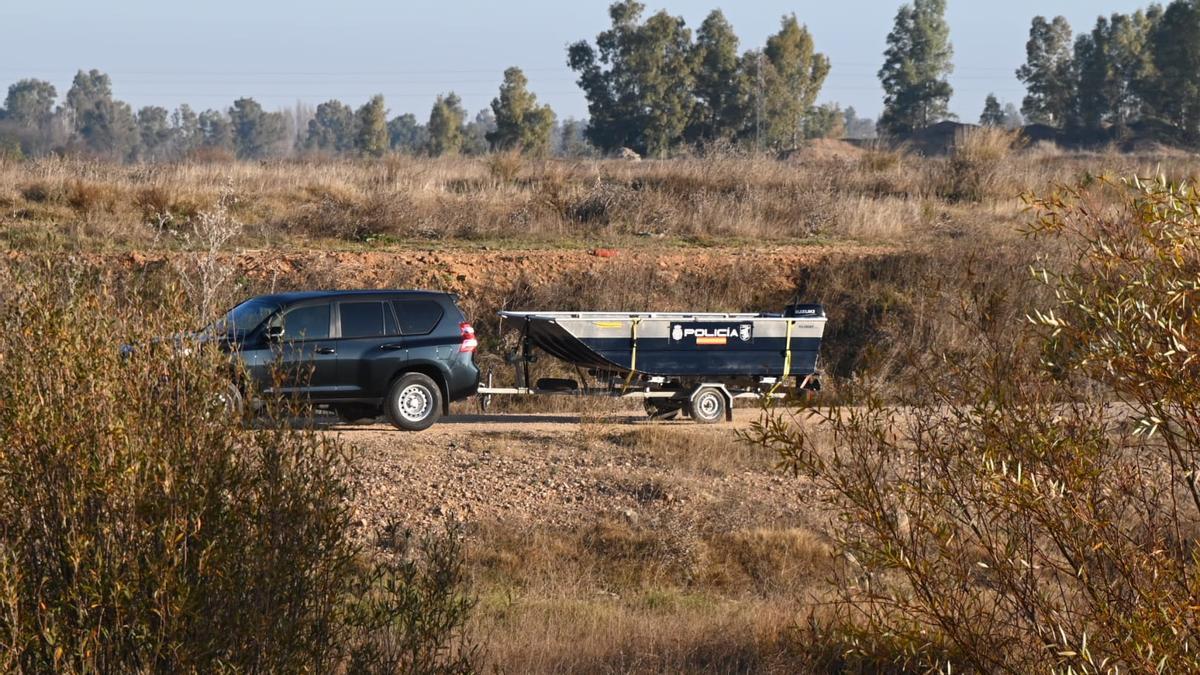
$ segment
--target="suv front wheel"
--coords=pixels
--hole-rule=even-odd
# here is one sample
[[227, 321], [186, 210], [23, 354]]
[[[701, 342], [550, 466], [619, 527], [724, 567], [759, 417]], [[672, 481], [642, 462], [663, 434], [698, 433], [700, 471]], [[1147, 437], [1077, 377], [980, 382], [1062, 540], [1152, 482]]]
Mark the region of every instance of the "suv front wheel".
[[390, 421], [401, 430], [412, 431], [420, 431], [429, 428], [441, 417], [442, 399], [440, 388], [430, 377], [421, 373], [409, 373], [402, 376], [394, 382], [384, 402], [384, 409]]

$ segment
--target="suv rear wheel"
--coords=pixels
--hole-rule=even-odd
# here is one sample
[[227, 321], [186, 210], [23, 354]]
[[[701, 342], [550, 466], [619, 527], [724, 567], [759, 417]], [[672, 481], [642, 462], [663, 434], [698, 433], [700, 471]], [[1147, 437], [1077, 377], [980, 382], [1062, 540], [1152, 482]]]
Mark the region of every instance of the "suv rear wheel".
[[384, 410], [390, 421], [401, 430], [412, 431], [420, 431], [429, 428], [441, 417], [442, 399], [440, 388], [435, 381], [423, 373], [409, 373], [402, 376], [394, 382], [384, 401]]

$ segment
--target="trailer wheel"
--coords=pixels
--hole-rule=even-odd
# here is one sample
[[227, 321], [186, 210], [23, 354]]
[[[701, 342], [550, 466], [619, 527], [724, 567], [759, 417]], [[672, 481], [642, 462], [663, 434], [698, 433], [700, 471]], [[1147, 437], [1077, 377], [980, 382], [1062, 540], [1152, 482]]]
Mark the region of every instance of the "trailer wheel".
[[694, 394], [688, 407], [690, 415], [696, 422], [703, 424], [714, 424], [723, 421], [726, 416], [726, 402], [724, 394], [716, 388], [710, 387], [704, 387]]
[[649, 417], [655, 420], [668, 421], [676, 419], [681, 412], [682, 404], [678, 402], [659, 401], [649, 398], [644, 400], [644, 407]]

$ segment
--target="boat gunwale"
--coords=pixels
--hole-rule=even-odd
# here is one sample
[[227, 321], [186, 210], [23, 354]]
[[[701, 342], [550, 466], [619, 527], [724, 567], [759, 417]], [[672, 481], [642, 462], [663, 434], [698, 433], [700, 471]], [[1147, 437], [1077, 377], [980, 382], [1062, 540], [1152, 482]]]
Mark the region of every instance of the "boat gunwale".
[[716, 313], [676, 313], [658, 312], [636, 313], [602, 312], [527, 312], [499, 311], [498, 315], [505, 318], [531, 320], [556, 321], [562, 319], [597, 320], [686, 320], [709, 321], [782, 321], [795, 322], [814, 321], [827, 322], [828, 318], [824, 316], [804, 317], [764, 316], [758, 314]]

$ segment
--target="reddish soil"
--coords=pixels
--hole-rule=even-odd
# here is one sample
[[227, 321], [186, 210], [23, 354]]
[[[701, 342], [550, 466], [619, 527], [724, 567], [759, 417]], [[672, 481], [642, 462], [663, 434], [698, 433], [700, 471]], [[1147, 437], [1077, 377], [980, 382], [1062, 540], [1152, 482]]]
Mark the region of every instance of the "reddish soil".
[[[537, 250], [450, 249], [446, 250], [334, 251], [309, 250], [301, 251], [251, 250], [222, 255], [230, 260], [241, 277], [269, 285], [294, 288], [298, 280], [336, 278], [339, 286], [370, 288], [411, 285], [467, 294], [478, 289], [512, 288], [519, 281], [534, 284], [550, 282], [573, 272], [602, 271], [605, 267], [655, 265], [671, 278], [693, 273], [720, 275], [749, 267], [755, 270], [754, 284], [762, 289], [790, 288], [795, 270], [832, 256], [871, 257], [891, 251], [886, 247], [839, 244], [830, 245], [717, 248], [650, 247], [586, 250], [557, 249]], [[113, 256], [96, 256], [102, 262], [128, 270], [158, 266], [177, 256], [198, 254], [130, 252]]]

